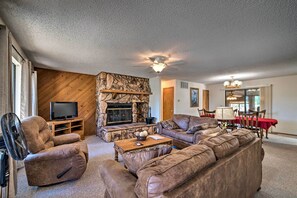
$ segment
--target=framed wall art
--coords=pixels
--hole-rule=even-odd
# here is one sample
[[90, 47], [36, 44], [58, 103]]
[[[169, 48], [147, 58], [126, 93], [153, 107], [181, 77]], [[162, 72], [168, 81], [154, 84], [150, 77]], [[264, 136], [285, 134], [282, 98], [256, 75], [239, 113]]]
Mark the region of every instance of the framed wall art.
[[199, 107], [199, 89], [197, 88], [190, 88], [190, 107]]

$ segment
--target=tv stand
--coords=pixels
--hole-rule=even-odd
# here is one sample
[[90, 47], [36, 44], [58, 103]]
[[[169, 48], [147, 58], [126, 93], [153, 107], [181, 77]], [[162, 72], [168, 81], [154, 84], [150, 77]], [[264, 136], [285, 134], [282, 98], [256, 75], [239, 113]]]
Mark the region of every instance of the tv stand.
[[72, 119], [62, 120], [54, 120], [47, 122], [52, 132], [53, 136], [61, 135], [63, 134], [76, 133], [80, 135], [82, 140], [83, 138], [84, 140], [84, 120], [81, 118], [70, 118]]

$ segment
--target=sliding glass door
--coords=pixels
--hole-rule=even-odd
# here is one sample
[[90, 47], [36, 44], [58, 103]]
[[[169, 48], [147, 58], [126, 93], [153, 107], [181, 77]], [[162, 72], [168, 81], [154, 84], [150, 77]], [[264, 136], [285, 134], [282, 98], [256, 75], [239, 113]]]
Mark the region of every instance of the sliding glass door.
[[254, 110], [261, 109], [260, 104], [260, 89], [258, 88], [252, 88], [248, 89], [225, 90], [225, 105], [231, 107], [233, 107], [233, 109], [239, 109], [237, 110], [241, 112], [245, 112], [245, 113], [249, 111], [249, 109]]

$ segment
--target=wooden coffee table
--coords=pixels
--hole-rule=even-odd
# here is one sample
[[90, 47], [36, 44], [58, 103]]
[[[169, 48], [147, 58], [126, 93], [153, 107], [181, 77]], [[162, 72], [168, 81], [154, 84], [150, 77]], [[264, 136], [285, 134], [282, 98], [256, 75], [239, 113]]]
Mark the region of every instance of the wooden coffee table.
[[[137, 141], [137, 139], [136, 138], [121, 140], [115, 141], [114, 144], [115, 154], [114, 158], [117, 162], [118, 160], [118, 154], [120, 153], [121, 155], [126, 152], [132, 151], [154, 146], [161, 144], [167, 144], [172, 145], [173, 142], [171, 138], [169, 138], [154, 134], [156, 135], [153, 136], [159, 136], [163, 138], [158, 140], [157, 140], [150, 138], [150, 136], [149, 135], [145, 141]], [[144, 145], [138, 146], [136, 145], [136, 142], [140, 142]]]

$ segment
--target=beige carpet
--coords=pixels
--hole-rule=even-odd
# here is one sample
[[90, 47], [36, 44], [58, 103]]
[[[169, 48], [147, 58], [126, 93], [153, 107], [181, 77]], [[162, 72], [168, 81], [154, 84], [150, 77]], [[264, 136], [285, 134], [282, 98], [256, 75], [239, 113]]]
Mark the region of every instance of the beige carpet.
[[[83, 176], [79, 180], [67, 182], [46, 187], [32, 187], [28, 186], [24, 169], [24, 167], [18, 171], [18, 192], [17, 197], [35, 197], [41, 198], [46, 197], [65, 198], [69, 197], [73, 198], [78, 197], [82, 198], [85, 197], [103, 197], [104, 192], [105, 190], [99, 174], [98, 165], [105, 159], [113, 159], [113, 143], [105, 143], [97, 137], [93, 136], [88, 136], [86, 140], [88, 144], [90, 159], [87, 169]], [[274, 135], [270, 135], [269, 139], [264, 141], [265, 157], [263, 163], [263, 179], [261, 191], [256, 194], [256, 198], [285, 197], [283, 198], [297, 197], [297, 139], [288, 137]]]

